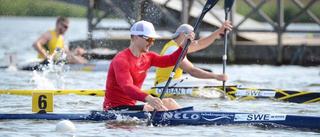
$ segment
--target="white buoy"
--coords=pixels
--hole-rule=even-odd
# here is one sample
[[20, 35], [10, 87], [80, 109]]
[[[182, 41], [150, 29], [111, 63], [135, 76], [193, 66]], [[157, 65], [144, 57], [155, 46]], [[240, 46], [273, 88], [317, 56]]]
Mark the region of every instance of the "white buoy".
[[63, 120], [59, 122], [56, 126], [56, 131], [66, 132], [67, 131], [75, 131], [76, 129], [75, 125], [70, 121], [68, 120]]

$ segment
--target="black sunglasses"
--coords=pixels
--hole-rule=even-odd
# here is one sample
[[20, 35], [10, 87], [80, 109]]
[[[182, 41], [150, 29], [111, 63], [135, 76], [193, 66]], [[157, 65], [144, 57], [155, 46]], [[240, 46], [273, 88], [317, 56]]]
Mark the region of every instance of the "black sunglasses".
[[62, 23], [60, 23], [63, 27], [67, 29], [68, 27], [68, 26]]

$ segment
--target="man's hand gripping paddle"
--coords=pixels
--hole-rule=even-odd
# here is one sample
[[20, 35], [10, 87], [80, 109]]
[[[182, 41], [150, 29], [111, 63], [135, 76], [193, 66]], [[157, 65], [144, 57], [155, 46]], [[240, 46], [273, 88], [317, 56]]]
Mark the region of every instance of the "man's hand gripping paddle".
[[[177, 62], [174, 67], [168, 80], [161, 94], [160, 99], [162, 99], [174, 75], [176, 70], [178, 67], [178, 65], [182, 59], [186, 52], [191, 41], [189, 40], [188, 39], [187, 43], [179, 57]], [[220, 0], [208, 0], [204, 6], [204, 7], [201, 14], [196, 23], [194, 27], [194, 32], [195, 32], [201, 23], [205, 15], [211, 8], [215, 6], [215, 4]], [[151, 125], [155, 115], [157, 111], [156, 112], [155, 108], [147, 124], [147, 126], [149, 126]]]

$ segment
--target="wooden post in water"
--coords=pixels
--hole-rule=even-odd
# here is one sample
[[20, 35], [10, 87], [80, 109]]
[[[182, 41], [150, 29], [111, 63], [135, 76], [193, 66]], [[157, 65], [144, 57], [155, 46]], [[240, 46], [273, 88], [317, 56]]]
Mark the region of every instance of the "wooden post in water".
[[135, 1], [134, 2], [134, 8], [136, 12], [134, 19], [137, 21], [140, 21], [142, 17], [142, 7], [141, 9], [142, 0], [137, 0]]
[[277, 31], [276, 29], [278, 37], [277, 54], [277, 58], [276, 63], [278, 64], [282, 64], [283, 62], [283, 51], [282, 40], [282, 36], [284, 29], [283, 31], [284, 17], [284, 1], [282, 0], [278, 0], [277, 3], [278, 7], [277, 22]]
[[189, 0], [186, 0], [182, 2], [182, 9], [180, 17], [180, 22], [183, 23], [188, 23], [189, 18], [188, 20], [189, 12]]
[[[228, 61], [231, 62], [235, 62], [235, 57], [236, 59], [235, 55], [236, 41], [236, 30], [232, 30], [234, 31], [231, 31], [229, 35], [230, 45], [228, 49]], [[235, 24], [233, 24], [234, 22], [234, 16], [236, 12], [236, 3], [237, 1], [235, 0], [233, 5], [234, 5], [232, 9], [231, 7], [230, 16], [231, 25], [232, 23], [234, 27]], [[236, 27], [232, 28], [235, 29], [235, 28]]]
[[92, 35], [93, 31], [93, 18], [94, 14], [93, 16], [94, 4], [94, 0], [89, 0], [88, 11], [87, 11], [88, 27], [88, 36], [87, 43], [88, 41], [88, 46], [90, 46], [90, 49], [93, 49], [94, 47]]

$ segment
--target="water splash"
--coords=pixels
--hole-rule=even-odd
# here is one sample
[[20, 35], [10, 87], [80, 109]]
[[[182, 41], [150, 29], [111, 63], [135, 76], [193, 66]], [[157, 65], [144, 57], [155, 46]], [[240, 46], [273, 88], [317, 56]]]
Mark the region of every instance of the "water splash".
[[36, 86], [35, 90], [36, 89], [56, 89], [56, 87], [55, 87], [53, 82], [49, 79], [46, 77], [47, 73], [48, 72], [44, 71], [43, 72], [42, 74], [38, 74], [36, 70], [33, 71], [33, 76], [30, 81], [31, 83], [34, 82]]
[[224, 96], [223, 93], [223, 91], [219, 89], [215, 88], [207, 88], [199, 87], [199, 91], [196, 92], [196, 93], [199, 97], [210, 98], [220, 98]]
[[18, 71], [18, 68], [14, 65], [9, 65], [8, 68], [5, 69], [5, 71]]
[[57, 60], [57, 55], [63, 54], [58, 50], [54, 52], [54, 54], [48, 60], [48, 64], [44, 65], [45, 66], [40, 69], [43, 71], [38, 71], [34, 70], [33, 72], [33, 76], [30, 81], [30, 83], [34, 82], [36, 86], [35, 90], [36, 89], [48, 89], [46, 90], [53, 89], [64, 89], [65, 85], [65, 78], [67, 75], [68, 70], [63, 68], [65, 64], [63, 61], [53, 61], [55, 57]]

